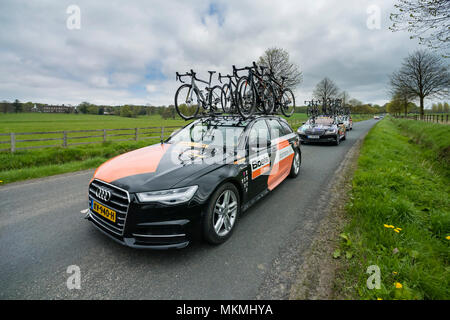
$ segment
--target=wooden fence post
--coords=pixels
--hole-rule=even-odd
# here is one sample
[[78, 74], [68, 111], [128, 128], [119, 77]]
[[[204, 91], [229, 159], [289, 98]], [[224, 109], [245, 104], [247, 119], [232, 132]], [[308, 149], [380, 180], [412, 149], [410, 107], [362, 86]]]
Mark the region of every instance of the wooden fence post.
[[63, 131], [63, 147], [67, 147], [67, 132], [65, 131]]
[[164, 128], [162, 125], [161, 130], [161, 142], [164, 141]]
[[138, 141], [138, 128], [135, 128], [135, 141]]
[[15, 133], [12, 133], [11, 131], [10, 137], [11, 141], [10, 142], [11, 152], [13, 153], [15, 152], [16, 144]]
[[106, 142], [107, 137], [107, 133], [106, 129], [103, 129], [103, 142]]

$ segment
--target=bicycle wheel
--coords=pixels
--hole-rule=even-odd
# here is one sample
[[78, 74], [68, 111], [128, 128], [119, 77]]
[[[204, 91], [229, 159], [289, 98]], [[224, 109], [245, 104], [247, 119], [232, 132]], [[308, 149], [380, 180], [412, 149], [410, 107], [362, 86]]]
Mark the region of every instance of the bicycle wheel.
[[240, 78], [237, 86], [238, 90], [236, 95], [237, 101], [238, 111], [241, 116], [245, 118], [252, 116], [255, 110], [256, 98], [256, 93], [254, 88], [248, 81], [247, 77], [244, 76]]
[[221, 111], [224, 110], [223, 104], [224, 106], [224, 96], [223, 91], [221, 86], [217, 85], [211, 89], [209, 96], [209, 104], [210, 110], [214, 113], [223, 112]]
[[199, 110], [199, 96], [197, 90], [192, 88], [192, 86], [188, 84], [182, 84], [177, 90], [175, 96], [175, 106], [176, 110], [181, 117], [186, 120], [192, 119], [198, 114]]
[[295, 98], [293, 92], [289, 89], [285, 89], [284, 88], [283, 93], [281, 100], [281, 110], [283, 114], [287, 117], [289, 117], [294, 113], [295, 109]]
[[273, 88], [271, 84], [266, 84], [266, 86], [263, 92], [263, 101], [262, 106], [264, 110], [263, 110], [265, 114], [269, 114], [274, 110], [275, 100], [275, 93]]
[[222, 108], [223, 108], [223, 112], [226, 113], [232, 114], [234, 110], [235, 107], [234, 102], [234, 98], [232, 95], [233, 93], [229, 84], [224, 84], [222, 88], [222, 95], [223, 95], [222, 99], [223, 103]]

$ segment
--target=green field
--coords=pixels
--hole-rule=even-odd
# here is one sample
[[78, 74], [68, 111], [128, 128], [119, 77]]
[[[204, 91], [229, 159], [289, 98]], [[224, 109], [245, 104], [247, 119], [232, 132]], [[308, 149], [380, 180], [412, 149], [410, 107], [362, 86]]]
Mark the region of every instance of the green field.
[[[350, 221], [341, 237], [342, 241], [340, 250], [348, 255], [348, 259], [343, 258], [342, 267], [338, 272], [335, 286], [342, 297], [361, 299], [450, 299], [450, 193], [449, 172], [450, 126], [409, 120], [399, 120], [387, 118], [376, 125], [368, 134], [362, 147], [358, 164], [353, 180], [353, 186], [346, 212]], [[367, 268], [372, 265], [378, 266], [381, 271], [381, 288], [369, 290], [366, 284], [368, 277]]]
[[[96, 167], [113, 156], [141, 147], [159, 142], [161, 133], [160, 127], [180, 127], [188, 123], [181, 119], [164, 119], [158, 115], [129, 118], [107, 115], [28, 113], [9, 114], [0, 114], [0, 134], [16, 133], [16, 140], [51, 139], [58, 140], [16, 142], [16, 148], [57, 145], [60, 147], [52, 147], [28, 150], [18, 150], [14, 153], [0, 151], [0, 180], [3, 184], [26, 179], [41, 177]], [[113, 131], [107, 133], [116, 135], [107, 137], [107, 143], [103, 142], [103, 132], [67, 132], [67, 139], [68, 147], [62, 147], [63, 133], [21, 135], [17, 133], [38, 132], [47, 132], [102, 129], [120, 129], [127, 128], [127, 130]], [[306, 114], [297, 113], [288, 119], [295, 131], [307, 118]], [[0, 149], [10, 149], [10, 135], [0, 135]], [[148, 127], [158, 127], [153, 129], [144, 129], [139, 131], [139, 139], [144, 138], [148, 139], [137, 141], [118, 141], [122, 139], [134, 139], [135, 128], [146, 128]], [[371, 115], [352, 115], [355, 122], [371, 118]], [[175, 128], [165, 128], [164, 135], [166, 139]], [[69, 146], [73, 143], [97, 142], [94, 144]], [[84, 138], [93, 135], [97, 135], [97, 137]]]
[[136, 118], [129, 118], [110, 115], [65, 114], [33, 113], [0, 113], [0, 133], [17, 132], [55, 131], [68, 130], [79, 130], [112, 128], [129, 128], [142, 127], [161, 126], [184, 125], [186, 121], [179, 119], [175, 120], [169, 119], [162, 119], [160, 115], [146, 116], [140, 116]]
[[[128, 134], [124, 136], [107, 137], [107, 142], [103, 143], [103, 137], [89, 138], [78, 138], [84, 136], [99, 135], [103, 132], [68, 133], [68, 143], [91, 142], [99, 142], [95, 144], [61, 147], [53, 147], [29, 150], [18, 150], [14, 153], [6, 152], [0, 152], [0, 180], [3, 184], [16, 181], [46, 176], [96, 167], [113, 156], [151, 144], [159, 142], [160, 138], [153, 138], [140, 141], [114, 141], [120, 139], [133, 139], [134, 129], [109, 132], [107, 134]], [[159, 115], [130, 118], [116, 116], [102, 115], [67, 114], [23, 113], [17, 114], [0, 114], [0, 133], [42, 132], [72, 130], [108, 129], [146, 127], [174, 126], [179, 127], [187, 123], [183, 120], [162, 119]], [[54, 141], [18, 142], [15, 147], [26, 147], [30, 146], [62, 144], [62, 140]], [[62, 133], [56, 134], [16, 135], [17, 139], [62, 138]], [[141, 136], [160, 136], [160, 129], [147, 129], [148, 134]], [[9, 141], [9, 136], [0, 136], [0, 141]], [[9, 143], [0, 144], [0, 149], [10, 147]], [[165, 129], [166, 138], [174, 129]]]

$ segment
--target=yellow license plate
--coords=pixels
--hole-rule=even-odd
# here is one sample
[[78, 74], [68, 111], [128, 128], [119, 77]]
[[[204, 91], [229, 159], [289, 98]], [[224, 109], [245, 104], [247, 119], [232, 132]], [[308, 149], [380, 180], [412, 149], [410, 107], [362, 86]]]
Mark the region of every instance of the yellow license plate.
[[96, 213], [113, 222], [116, 222], [116, 212], [100, 204], [95, 201], [93, 201], [92, 208], [92, 210]]

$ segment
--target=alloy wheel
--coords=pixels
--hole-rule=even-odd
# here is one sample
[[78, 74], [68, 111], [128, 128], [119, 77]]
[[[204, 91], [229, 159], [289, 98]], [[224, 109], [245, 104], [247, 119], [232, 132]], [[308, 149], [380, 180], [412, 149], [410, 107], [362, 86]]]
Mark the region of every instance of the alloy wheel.
[[217, 199], [214, 208], [214, 212], [213, 223], [214, 229], [217, 235], [222, 237], [227, 235], [232, 229], [234, 225], [236, 219], [238, 206], [237, 198], [234, 192], [230, 190], [225, 190]]

